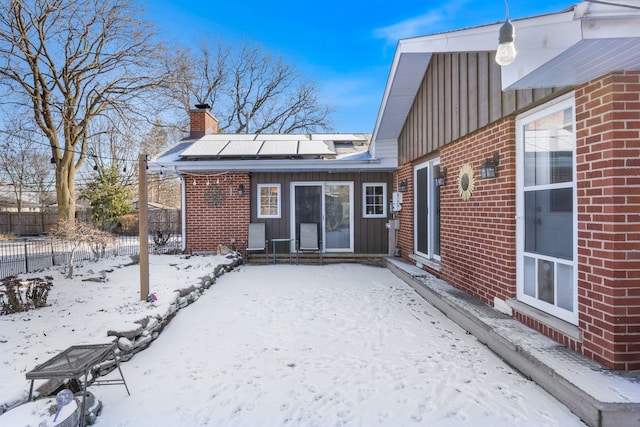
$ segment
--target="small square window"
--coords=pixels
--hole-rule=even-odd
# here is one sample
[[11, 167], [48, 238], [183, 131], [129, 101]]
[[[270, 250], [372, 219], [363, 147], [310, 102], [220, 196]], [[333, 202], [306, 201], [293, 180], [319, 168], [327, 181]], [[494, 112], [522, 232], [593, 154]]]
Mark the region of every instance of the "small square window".
[[258, 190], [257, 215], [258, 218], [281, 218], [281, 188], [280, 184], [258, 184], [257, 188]]
[[386, 183], [363, 183], [363, 218], [386, 218], [387, 214]]

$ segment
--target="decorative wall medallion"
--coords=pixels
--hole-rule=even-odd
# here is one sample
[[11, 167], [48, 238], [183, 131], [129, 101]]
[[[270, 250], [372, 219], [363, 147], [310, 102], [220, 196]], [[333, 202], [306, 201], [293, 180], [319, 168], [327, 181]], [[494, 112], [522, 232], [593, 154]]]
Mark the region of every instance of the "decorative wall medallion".
[[461, 197], [465, 201], [469, 200], [474, 190], [474, 172], [472, 166], [469, 164], [464, 164], [460, 170], [458, 181], [458, 190]]
[[223, 205], [225, 200], [225, 195], [221, 188], [217, 185], [211, 185], [205, 190], [204, 197], [204, 201], [208, 204], [213, 207], [218, 207]]

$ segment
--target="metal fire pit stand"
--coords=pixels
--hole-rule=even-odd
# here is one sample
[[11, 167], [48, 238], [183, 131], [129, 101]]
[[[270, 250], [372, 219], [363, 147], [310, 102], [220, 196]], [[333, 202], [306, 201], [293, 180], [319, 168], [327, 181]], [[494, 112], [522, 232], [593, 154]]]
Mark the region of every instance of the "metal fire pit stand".
[[93, 385], [110, 385], [123, 384], [128, 394], [130, 393], [120, 367], [115, 351], [116, 342], [104, 344], [84, 345], [72, 346], [26, 373], [26, 379], [31, 381], [29, 396], [29, 401], [31, 401], [33, 392], [34, 380], [39, 379], [78, 379], [84, 375], [83, 386], [83, 396], [81, 408], [80, 427], [85, 427], [85, 404], [88, 381], [88, 375], [93, 367], [110, 358], [114, 359], [119, 372], [121, 379], [105, 380], [98, 380], [93, 377]]

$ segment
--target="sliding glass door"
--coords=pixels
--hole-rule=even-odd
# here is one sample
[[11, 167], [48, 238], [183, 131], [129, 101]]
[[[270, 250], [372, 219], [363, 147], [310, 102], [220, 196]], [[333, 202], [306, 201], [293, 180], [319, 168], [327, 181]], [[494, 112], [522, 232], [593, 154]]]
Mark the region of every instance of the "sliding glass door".
[[292, 184], [292, 236], [297, 239], [300, 223], [315, 223], [318, 227], [318, 235], [322, 238], [323, 249], [328, 252], [353, 252], [353, 182], [301, 182]]
[[440, 187], [436, 186], [434, 178], [440, 173], [439, 158], [416, 165], [414, 169], [414, 199], [415, 203], [414, 212], [414, 253], [422, 258], [431, 259], [438, 261], [440, 260]]

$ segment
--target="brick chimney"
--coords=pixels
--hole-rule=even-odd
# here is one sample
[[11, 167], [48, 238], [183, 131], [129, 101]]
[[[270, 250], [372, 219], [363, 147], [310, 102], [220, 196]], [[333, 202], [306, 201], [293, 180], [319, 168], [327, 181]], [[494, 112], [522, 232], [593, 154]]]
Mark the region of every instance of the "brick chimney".
[[218, 121], [211, 113], [209, 104], [196, 104], [195, 109], [190, 110], [190, 138], [199, 138], [205, 135], [218, 133]]

